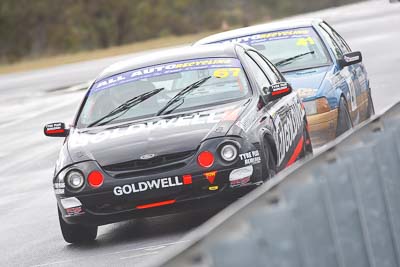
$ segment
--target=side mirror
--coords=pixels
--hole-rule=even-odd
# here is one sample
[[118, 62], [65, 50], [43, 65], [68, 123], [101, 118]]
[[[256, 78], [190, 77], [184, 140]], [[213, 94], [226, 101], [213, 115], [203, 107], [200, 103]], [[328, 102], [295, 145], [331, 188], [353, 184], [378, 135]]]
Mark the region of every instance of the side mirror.
[[61, 122], [56, 122], [58, 123], [54, 123], [46, 124], [44, 128], [44, 133], [46, 136], [55, 137], [64, 137], [68, 136], [70, 130], [65, 128], [65, 124]]
[[290, 94], [292, 92], [292, 88], [289, 83], [285, 82], [282, 82], [274, 84], [267, 86], [262, 89], [263, 93], [263, 97], [268, 101], [273, 101], [281, 98], [285, 96]]
[[341, 68], [362, 62], [362, 56], [361, 52], [357, 51], [355, 52], [350, 52], [343, 55], [343, 58], [338, 60], [338, 61], [340, 68]]

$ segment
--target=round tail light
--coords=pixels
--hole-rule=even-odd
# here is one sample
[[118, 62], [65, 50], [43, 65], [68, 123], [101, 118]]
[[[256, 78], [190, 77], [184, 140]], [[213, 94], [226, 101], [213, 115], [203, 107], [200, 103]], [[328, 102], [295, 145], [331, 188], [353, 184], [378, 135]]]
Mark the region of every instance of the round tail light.
[[91, 187], [96, 188], [100, 187], [103, 183], [104, 179], [103, 174], [99, 171], [92, 171], [88, 176], [88, 182]]
[[211, 152], [207, 151], [204, 151], [199, 154], [197, 159], [198, 163], [201, 167], [207, 168], [212, 166], [214, 162], [214, 156]]

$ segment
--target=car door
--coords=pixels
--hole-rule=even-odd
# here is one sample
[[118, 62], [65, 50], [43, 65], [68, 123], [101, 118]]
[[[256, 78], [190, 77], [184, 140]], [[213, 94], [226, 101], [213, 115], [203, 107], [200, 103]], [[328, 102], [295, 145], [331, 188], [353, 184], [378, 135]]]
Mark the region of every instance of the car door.
[[[365, 83], [366, 79], [365, 70], [361, 62], [360, 63], [344, 67], [340, 70], [340, 74], [344, 76], [348, 89], [348, 96], [346, 97], [348, 100], [349, 111], [354, 125], [360, 123], [360, 110], [359, 108], [363, 101], [361, 97], [368, 87]], [[320, 25], [322, 29], [329, 37], [340, 52], [341, 59], [345, 53], [351, 52], [351, 49], [341, 36], [329, 26], [326, 22], [322, 22]], [[362, 83], [361, 84], [360, 79], [363, 79]]]
[[[361, 62], [356, 64], [352, 65], [353, 69], [352, 70], [354, 75], [355, 83], [360, 89], [356, 92], [356, 96], [357, 110], [359, 111], [360, 119], [362, 120], [366, 118], [367, 114], [367, 110], [369, 89], [369, 82], [364, 64]], [[350, 47], [341, 35], [334, 30], [328, 23], [324, 22], [322, 24], [329, 28], [332, 33], [333, 38], [337, 41], [343, 52], [347, 53], [352, 52]], [[363, 112], [366, 114], [361, 114], [363, 110], [360, 108], [364, 107], [365, 111]]]
[[[277, 164], [278, 171], [286, 167], [300, 142], [301, 139], [304, 143], [303, 136], [304, 131], [303, 118], [305, 114], [303, 115], [300, 100], [296, 93], [292, 93], [268, 104], [268, 111], [275, 127], [274, 138], [276, 142], [278, 155]], [[280, 73], [267, 59], [257, 52], [250, 49], [247, 53], [254, 62], [263, 72], [268, 78], [270, 84], [277, 84], [281, 82], [286, 82], [284, 78]]]

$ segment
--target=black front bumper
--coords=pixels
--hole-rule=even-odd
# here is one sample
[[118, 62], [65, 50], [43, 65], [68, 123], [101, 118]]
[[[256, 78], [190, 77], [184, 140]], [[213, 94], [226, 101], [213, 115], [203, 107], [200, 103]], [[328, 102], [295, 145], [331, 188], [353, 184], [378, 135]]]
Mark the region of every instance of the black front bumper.
[[[227, 206], [240, 197], [252, 190], [260, 184], [262, 183], [259, 182], [255, 184], [253, 183], [237, 188], [227, 188], [214, 193], [198, 197], [179, 200], [171, 204], [155, 207], [140, 209], [136, 208], [126, 209], [119, 211], [97, 212], [88, 208], [83, 204], [80, 211], [74, 214], [68, 214], [66, 210], [62, 208], [60, 201], [58, 201], [58, 205], [63, 217], [64, 221], [71, 224], [102, 225], [138, 218], [155, 217], [169, 214], [173, 214], [185, 212], [208, 210], [208, 211], [219, 210]], [[128, 202], [124, 204], [130, 204]]]
[[[171, 170], [167, 169], [160, 173], [147, 173], [139, 176], [119, 177], [104, 171], [96, 161], [88, 161], [77, 163], [63, 170], [55, 177], [54, 182], [55, 189], [64, 186], [66, 190], [62, 189], [56, 192], [57, 201], [64, 219], [68, 223], [93, 224], [99, 225], [121, 221], [126, 219], [142, 217], [149, 217], [195, 209], [203, 207], [211, 208], [215, 206], [223, 206], [265, 181], [262, 177], [262, 164], [258, 147], [251, 143], [242, 141], [239, 147], [239, 156], [235, 161], [229, 164], [216, 157], [214, 164], [208, 168], [200, 168], [197, 162], [197, 154], [188, 158], [184, 167]], [[104, 182], [100, 188], [92, 188], [86, 184], [76, 192], [70, 191], [64, 184], [64, 178], [67, 172], [72, 169], [77, 169], [82, 172], [85, 177], [93, 170], [101, 171], [104, 175]], [[221, 139], [213, 139], [201, 145], [201, 151], [210, 151], [215, 155], [219, 155], [218, 148], [222, 142], [227, 142], [228, 138]], [[68, 208], [62, 205], [61, 199], [76, 198], [79, 205]], [[148, 182], [157, 182], [159, 186], [144, 190], [138, 190], [141, 184]], [[231, 177], [236, 170], [236, 177], [247, 177], [248, 179], [237, 184], [232, 184]], [[163, 203], [167, 201], [169, 205], [147, 208], [147, 205]], [[245, 175], [240, 170], [251, 166], [252, 170]], [[190, 176], [190, 183], [184, 183], [185, 176]], [[239, 142], [234, 138], [230, 138], [231, 142]], [[209, 173], [215, 173], [213, 177], [208, 177]], [[167, 180], [164, 186], [160, 186]]]

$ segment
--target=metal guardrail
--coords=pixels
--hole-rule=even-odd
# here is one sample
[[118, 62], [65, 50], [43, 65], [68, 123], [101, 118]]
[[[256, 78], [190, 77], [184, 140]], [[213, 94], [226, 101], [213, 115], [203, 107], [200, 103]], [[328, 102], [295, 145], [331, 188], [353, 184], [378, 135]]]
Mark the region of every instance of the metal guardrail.
[[185, 239], [192, 240], [153, 264], [174, 267], [185, 266], [276, 266], [355, 267], [360, 266], [389, 267], [400, 266], [400, 102], [383, 114], [363, 124], [325, 148], [321, 153], [309, 160], [279, 174], [273, 179], [235, 203], [190, 234]]

